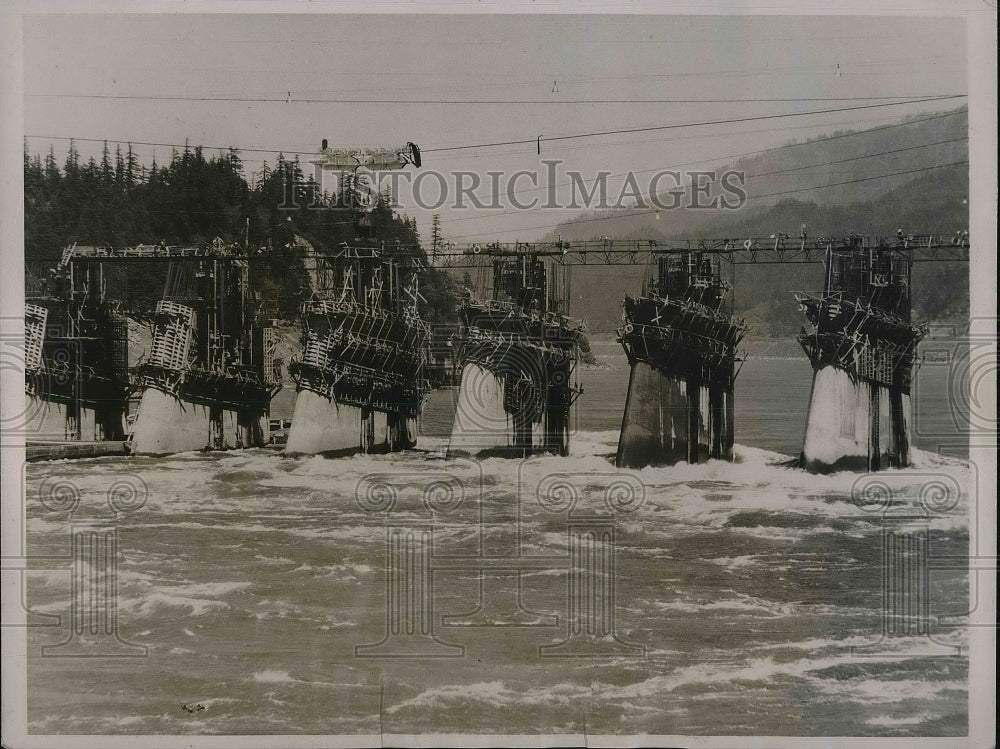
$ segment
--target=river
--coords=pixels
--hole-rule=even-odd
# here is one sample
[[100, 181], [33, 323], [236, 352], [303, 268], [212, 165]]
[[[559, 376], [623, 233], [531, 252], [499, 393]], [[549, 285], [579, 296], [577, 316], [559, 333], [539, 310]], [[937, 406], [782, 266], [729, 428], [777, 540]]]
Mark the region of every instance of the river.
[[[98, 637], [90, 658], [65, 658], [41, 648], [72, 640], [69, 627], [31, 628], [28, 639], [28, 731], [39, 734], [408, 734], [414, 733], [925, 736], [966, 734], [968, 692], [965, 619], [969, 595], [965, 572], [920, 569], [927, 556], [967, 556], [970, 472], [958, 440], [948, 436], [947, 373], [928, 367], [915, 421], [914, 468], [879, 474], [893, 490], [890, 506], [857, 501], [857, 474], [811, 475], [787, 464], [800, 450], [810, 389], [810, 365], [803, 359], [750, 359], [743, 365], [736, 397], [736, 461], [621, 471], [612, 466], [628, 371], [613, 343], [594, 344], [602, 369], [584, 369], [570, 456], [475, 462], [445, 457], [454, 391], [437, 391], [424, 416], [419, 449], [403, 455], [289, 459], [270, 449], [152, 458], [106, 458], [31, 464], [27, 470], [27, 539], [29, 554], [66, 558], [83, 519], [103, 519], [118, 543], [117, 641], [107, 658]], [[70, 616], [71, 582], [92, 572], [55, 561], [27, 574], [29, 608], [43, 614]], [[919, 541], [891, 562], [929, 580], [921, 607], [897, 616], [896, 589], [883, 587], [883, 550], [891, 534]], [[397, 610], [413, 611], [434, 632], [399, 643], [385, 635]], [[497, 559], [527, 560], [522, 572], [478, 571], [468, 560], [479, 553]], [[394, 528], [423, 540], [399, 565], [389, 561]], [[386, 577], [427, 572], [406, 600], [388, 594]], [[576, 649], [545, 649], [566, 640], [579, 620], [597, 623], [596, 635], [569, 639]], [[108, 492], [122, 480], [137, 490], [109, 517]], [[601, 549], [575, 545], [590, 526], [613, 535]], [[955, 495], [921, 507], [922, 489], [933, 481]], [[52, 498], [68, 490], [76, 493], [75, 511]], [[391, 485], [395, 504], [385, 509], [385, 485]], [[598, 565], [604, 577], [574, 574]], [[369, 657], [382, 651], [423, 657]], [[487, 609], [470, 618], [480, 600]]]

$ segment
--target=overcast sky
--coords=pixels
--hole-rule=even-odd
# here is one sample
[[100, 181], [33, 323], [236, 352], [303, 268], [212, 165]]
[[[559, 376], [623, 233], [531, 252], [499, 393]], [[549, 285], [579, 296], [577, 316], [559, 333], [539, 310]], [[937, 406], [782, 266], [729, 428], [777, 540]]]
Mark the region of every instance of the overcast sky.
[[[546, 143], [545, 138], [570, 134], [871, 105], [887, 101], [872, 97], [914, 97], [968, 92], [965, 20], [944, 18], [828, 17], [571, 16], [121, 15], [110, 16], [27, 16], [24, 29], [24, 122], [30, 150], [46, 153], [51, 143], [62, 160], [69, 138], [234, 147], [313, 154], [324, 137], [337, 146], [400, 146], [409, 140], [422, 146], [425, 169], [473, 171], [539, 169], [542, 158], [557, 158], [586, 175], [689, 165], [696, 168], [740, 154], [840, 129], [875, 126], [918, 112], [941, 111], [965, 104], [964, 99]], [[531, 239], [569, 214], [538, 210], [457, 212], [441, 208], [444, 234], [458, 241]], [[435, 148], [527, 139], [530, 144], [436, 152]], [[243, 152], [248, 175], [275, 153]], [[408, 206], [427, 238], [430, 213]], [[79, 142], [82, 154], [100, 153], [101, 143]], [[155, 148], [136, 145], [140, 158], [148, 164]], [[169, 158], [170, 147], [158, 146], [154, 153], [161, 163]], [[815, 99], [811, 101], [732, 101], [749, 99]], [[638, 99], [674, 100], [661, 103], [620, 103]], [[543, 135], [540, 158], [533, 140]], [[676, 100], [724, 100], [697, 104]]]

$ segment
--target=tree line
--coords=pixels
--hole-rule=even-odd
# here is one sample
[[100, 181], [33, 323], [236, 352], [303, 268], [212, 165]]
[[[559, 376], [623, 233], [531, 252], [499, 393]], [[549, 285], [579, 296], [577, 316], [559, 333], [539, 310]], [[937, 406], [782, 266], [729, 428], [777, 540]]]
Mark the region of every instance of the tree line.
[[[389, 255], [397, 244], [412, 246], [421, 244], [415, 219], [394, 212], [390, 194], [379, 193], [368, 210], [352, 208], [353, 201], [323, 193], [312, 177], [305, 174], [297, 156], [292, 161], [279, 154], [273, 166], [267, 163], [249, 179], [236, 149], [207, 156], [200, 145], [172, 151], [168, 163], [141, 164], [130, 144], [111, 150], [106, 142], [99, 157], [82, 158], [75, 143], [71, 140], [64, 163], [59, 166], [52, 147], [44, 157], [24, 147], [25, 263], [30, 274], [44, 273], [58, 262], [65, 247], [71, 244], [125, 246], [140, 244], [201, 245], [215, 241], [268, 248], [261, 272], [262, 293], [280, 318], [294, 319], [300, 302], [310, 293], [306, 270], [298, 253], [293, 252], [296, 236], [304, 238], [318, 251], [332, 249], [344, 242], [356, 244], [360, 232], [366, 241], [385, 246]], [[454, 320], [458, 285], [445, 274], [431, 268], [423, 279], [421, 292], [427, 301], [423, 314], [433, 323]], [[162, 296], [165, 266], [129, 276], [129, 304], [149, 308]], [[339, 198], [338, 210], [316, 210], [331, 206]], [[353, 189], [348, 181], [343, 190]]]

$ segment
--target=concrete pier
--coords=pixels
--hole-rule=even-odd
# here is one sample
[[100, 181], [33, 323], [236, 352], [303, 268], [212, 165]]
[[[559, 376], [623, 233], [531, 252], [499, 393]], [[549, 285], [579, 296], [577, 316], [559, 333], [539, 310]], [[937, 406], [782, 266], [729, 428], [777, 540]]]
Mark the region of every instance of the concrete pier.
[[623, 421], [615, 464], [623, 468], [686, 461], [689, 455], [688, 429], [689, 411], [686, 382], [677, 378], [667, 377], [658, 372], [648, 363], [639, 361], [632, 366]]
[[521, 457], [542, 453], [569, 454], [571, 408], [581, 392], [574, 375], [582, 333], [580, 322], [568, 318], [568, 285], [558, 266], [532, 253], [514, 253], [493, 258], [493, 282], [489, 298], [477, 299], [471, 292], [459, 307], [460, 323], [452, 341], [455, 361], [461, 363], [462, 371], [449, 455]]
[[312, 454], [353, 450], [360, 450], [362, 445], [362, 429], [361, 408], [342, 404], [311, 391], [303, 389], [299, 391], [296, 398], [291, 427], [285, 449], [285, 454]]
[[828, 473], [842, 470], [861, 471], [875, 470], [909, 463], [910, 420], [911, 406], [909, 394], [893, 391], [882, 385], [854, 379], [846, 370], [828, 364], [815, 372], [801, 459], [803, 467], [813, 473]]
[[733, 425], [733, 395], [730, 389], [709, 386], [694, 379], [686, 379], [661, 373], [645, 361], [636, 361], [631, 368], [629, 387], [615, 464], [620, 467], [641, 467], [649, 465], [669, 465], [679, 462], [698, 462], [713, 458], [731, 460], [734, 442]]
[[[75, 440], [85, 438], [89, 441], [95, 440], [96, 421], [92, 410], [71, 408], [70, 404], [47, 400], [42, 397], [27, 395], [29, 419], [25, 430], [31, 434], [36, 434], [49, 439]], [[77, 416], [71, 417], [69, 411], [77, 411]]]
[[300, 389], [297, 395], [290, 429], [284, 452], [288, 455], [379, 453], [414, 448], [417, 440], [418, 426], [416, 418], [337, 402], [334, 398], [326, 397], [308, 389]]
[[812, 328], [803, 328], [798, 338], [813, 366], [814, 376], [806, 431], [801, 456], [801, 465], [811, 472], [825, 473], [843, 470], [870, 471], [910, 465], [910, 392], [916, 347], [927, 329], [911, 323], [911, 258], [883, 240], [874, 243], [868, 238], [852, 234], [842, 247], [829, 247], [826, 260], [827, 276], [822, 296], [795, 295]]
[[68, 403], [28, 394], [26, 398], [26, 408], [27, 421], [25, 427], [25, 435], [32, 439], [51, 441], [72, 440], [91, 442], [107, 440], [123, 440], [125, 435], [124, 416], [124, 401], [118, 401], [106, 404]]
[[143, 391], [129, 442], [130, 453], [141, 455], [161, 455], [198, 450], [238, 449], [263, 446], [268, 443], [268, 411], [257, 408], [224, 408], [218, 404], [196, 403], [151, 387]]
[[649, 465], [670, 465], [681, 462], [695, 463], [713, 458], [733, 460], [733, 395], [730, 389], [710, 387], [697, 381], [663, 374], [644, 361], [637, 361], [632, 367], [615, 464], [621, 468], [638, 468]]
[[731, 285], [722, 278], [719, 261], [698, 251], [661, 257], [655, 274], [640, 298], [624, 297], [623, 306], [624, 325], [616, 331], [630, 363], [630, 381], [616, 459], [617, 467], [639, 467], [732, 458], [734, 439], [734, 390], [738, 345], [746, 331], [746, 323], [733, 317], [724, 302]]
[[482, 453], [512, 451], [515, 445], [514, 419], [504, 410], [504, 384], [501, 377], [477, 363], [468, 363], [463, 367], [453, 426], [448, 450], [449, 454], [475, 456]]
[[205, 449], [211, 446], [211, 427], [210, 406], [203, 404], [186, 403], [177, 397], [152, 388], [143, 391], [131, 435], [130, 449], [133, 454], [159, 455]]
[[[475, 362], [470, 362], [463, 367], [448, 455], [474, 456], [522, 456], [537, 452], [565, 453], [568, 448], [568, 438], [565, 421], [567, 417], [561, 408], [551, 406], [535, 418], [523, 412], [508, 412], [505, 403], [505, 383], [503, 377]], [[530, 403], [520, 403], [521, 408], [528, 410]]]

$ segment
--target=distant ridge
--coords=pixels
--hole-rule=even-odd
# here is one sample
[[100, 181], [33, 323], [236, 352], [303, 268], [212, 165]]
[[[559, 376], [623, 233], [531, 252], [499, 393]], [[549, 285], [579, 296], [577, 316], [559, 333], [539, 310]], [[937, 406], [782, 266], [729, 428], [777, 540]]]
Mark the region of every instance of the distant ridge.
[[[833, 205], [872, 201], [922, 176], [915, 170], [968, 160], [968, 116], [965, 107], [945, 112], [917, 116], [891, 124], [865, 130], [839, 130], [802, 142], [795, 142], [715, 167], [716, 171], [737, 170], [747, 175], [746, 186], [748, 200], [740, 215], [755, 215], [780, 202], [791, 199], [825, 205]], [[560, 234], [567, 240], [595, 239], [604, 236], [641, 239], [704, 234], [719, 218], [730, 224], [734, 213], [727, 210], [656, 210], [654, 205], [639, 210], [627, 209], [584, 212], [554, 228], [545, 238], [554, 240]], [[669, 197], [664, 192], [660, 202], [669, 203]]]
[[[748, 201], [739, 211], [709, 210], [637, 211], [621, 211], [609, 219], [586, 213], [556, 228], [546, 239], [553, 239], [559, 234], [572, 241], [610, 237], [626, 239], [768, 236], [779, 231], [797, 238], [804, 223], [809, 236], [839, 236], [854, 232], [876, 236], [892, 236], [899, 227], [908, 232], [951, 234], [968, 226], [968, 164], [968, 142], [968, 116], [965, 107], [948, 112], [915, 117], [896, 125], [856, 131], [837, 131], [800, 144], [790, 144], [722, 166], [746, 172]], [[790, 290], [817, 290], [821, 284], [820, 265], [790, 265], [786, 266], [742, 266], [736, 270], [736, 312], [749, 318], [754, 336], [779, 337], [795, 335], [802, 322]], [[646, 268], [617, 267], [612, 275], [595, 268], [573, 268], [572, 289], [574, 314], [587, 318], [591, 331], [611, 331], [620, 323], [623, 294], [639, 291]], [[964, 263], [933, 263], [934, 283], [920, 283], [932, 271], [918, 267], [914, 274], [914, 313], [919, 319], [950, 320], [968, 313], [968, 266]], [[874, 179], [869, 177], [901, 173], [894, 177]]]

